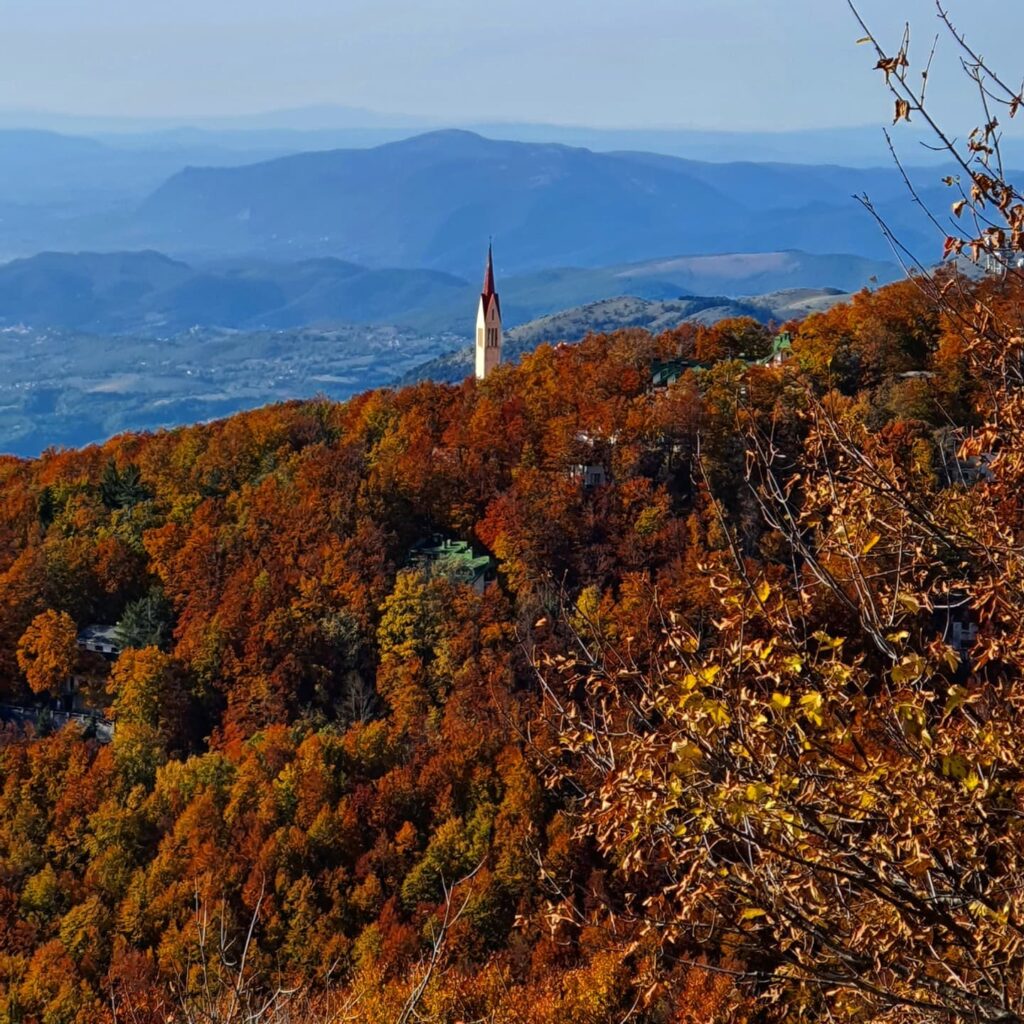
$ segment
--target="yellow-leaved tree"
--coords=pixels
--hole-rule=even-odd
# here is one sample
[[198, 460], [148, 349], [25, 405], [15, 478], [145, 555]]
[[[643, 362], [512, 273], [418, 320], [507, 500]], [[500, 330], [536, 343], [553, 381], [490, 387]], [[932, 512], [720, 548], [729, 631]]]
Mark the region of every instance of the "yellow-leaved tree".
[[33, 692], [39, 694], [57, 691], [73, 673], [79, 654], [76, 625], [67, 613], [48, 609], [35, 617], [19, 641], [16, 654], [18, 664]]
[[[755, 558], [728, 507], [733, 495], [708, 493], [706, 510], [728, 542], [702, 566], [717, 599], [713, 617], [691, 621], [666, 611], [659, 645], [638, 653], [577, 630], [579, 656], [549, 657], [540, 664], [555, 741], [550, 748], [551, 782], [578, 791], [577, 827], [603, 851], [621, 880], [621, 905], [609, 909], [642, 921], [669, 958], [713, 951], [742, 963], [733, 973], [768, 1004], [782, 1000], [793, 1020], [1010, 1022], [1024, 1020], [1024, 600], [1024, 279], [1012, 266], [1024, 247], [1024, 201], [1003, 176], [995, 116], [959, 150], [930, 118], [923, 93], [911, 89], [907, 38], [890, 54], [867, 33], [902, 117], [915, 112], [962, 168], [953, 215], [977, 230], [946, 242], [947, 254], [971, 251], [990, 271], [980, 283], [953, 270], [913, 278], [942, 322], [940, 346], [957, 349], [974, 388], [972, 410], [949, 448], [918, 422], [868, 423], [861, 402], [795, 359], [774, 372], [800, 422], [799, 444], [782, 443], [773, 410], [740, 402], [733, 426], [745, 449], [748, 488], [773, 539], [770, 556]], [[971, 50], [939, 4], [938, 11], [986, 100], [1014, 115], [1024, 102]]]

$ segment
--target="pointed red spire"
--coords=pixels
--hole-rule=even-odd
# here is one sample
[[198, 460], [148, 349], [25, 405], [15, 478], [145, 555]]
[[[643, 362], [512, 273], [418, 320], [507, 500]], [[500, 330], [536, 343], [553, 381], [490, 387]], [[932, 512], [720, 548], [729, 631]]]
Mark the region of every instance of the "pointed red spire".
[[495, 294], [495, 286], [494, 277], [492, 244], [489, 244], [487, 262], [484, 279], [482, 293], [484, 297], [489, 297]]
[[487, 260], [481, 296], [483, 301], [485, 314], [489, 311], [492, 300], [497, 306], [499, 318], [500, 316], [500, 300], [496, 291], [493, 264], [493, 246], [489, 243]]

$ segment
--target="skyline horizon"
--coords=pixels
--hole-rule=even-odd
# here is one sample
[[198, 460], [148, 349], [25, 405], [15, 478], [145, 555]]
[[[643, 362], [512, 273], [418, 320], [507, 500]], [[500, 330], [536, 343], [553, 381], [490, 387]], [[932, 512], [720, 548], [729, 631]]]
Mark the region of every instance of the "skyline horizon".
[[[764, 126], [755, 128], [726, 127], [690, 122], [631, 122], [605, 123], [509, 116], [482, 118], [458, 115], [420, 114], [328, 102], [313, 102], [296, 106], [265, 107], [242, 111], [183, 112], [147, 115], [119, 114], [101, 111], [77, 111], [40, 107], [0, 106], [0, 130], [50, 131], [74, 134], [125, 134], [185, 130], [210, 131], [323, 133], [366, 130], [427, 132], [449, 130], [474, 130], [499, 127], [558, 129], [601, 133], [704, 134], [712, 136], [756, 136], [775, 137], [891, 130], [887, 121], [825, 122], [795, 127]], [[343, 123], [263, 124], [258, 122], [282, 118], [333, 114], [367, 118], [365, 122], [353, 119]], [[1002, 125], [1005, 138], [1024, 139], [1024, 122]], [[33, 121], [67, 122], [64, 129]], [[908, 131], [921, 136], [929, 134], [912, 124]]]
[[[686, 121], [673, 122], [641, 121], [604, 123], [540, 118], [510, 115], [484, 118], [467, 115], [447, 115], [409, 112], [351, 105], [343, 102], [314, 101], [296, 106], [262, 107], [245, 110], [201, 112], [185, 110], [179, 112], [149, 115], [137, 114], [118, 114], [100, 110], [79, 111], [45, 107], [0, 106], [0, 117], [34, 117], [64, 119], [71, 121], [99, 121], [160, 124], [168, 123], [185, 127], [199, 126], [204, 122], [240, 121], [300, 114], [343, 112], [375, 118], [393, 118], [397, 128], [438, 127], [449, 125], [453, 128], [479, 124], [494, 125], [559, 127], [621, 132], [630, 131], [703, 132], [719, 134], [794, 134], [830, 131], [852, 131], [877, 128], [878, 123], [868, 120], [845, 123], [823, 122], [797, 127], [728, 128]], [[331, 130], [331, 126], [325, 124], [321, 130]], [[354, 125], [354, 127], [376, 127], [372, 125]]]
[[[488, 34], [482, 43], [474, 0], [447, 0], [426, 10], [410, 0], [297, 0], [286, 13], [272, 0], [181, 0], [172, 13], [149, 0], [106, 0], [100, 9], [84, 11], [76, 0], [12, 1], [0, 50], [0, 110], [42, 117], [179, 122], [268, 116], [278, 112], [341, 108], [374, 117], [438, 124], [523, 123], [615, 130], [678, 130], [782, 133], [863, 127], [891, 119], [891, 100], [880, 81], [870, 49], [854, 45], [860, 31], [843, 0], [636, 0], [627, 10], [606, 0], [565, 0], [557, 6], [542, 0], [493, 0], [488, 9]], [[954, 18], [962, 15], [978, 47], [1012, 78], [1016, 61], [1000, 0], [952, 0]], [[919, 41], [912, 53], [923, 63], [935, 18], [934, 0], [904, 0], [898, 14], [888, 0], [857, 0], [885, 48], [895, 47], [908, 17]], [[950, 47], [941, 45], [929, 81], [935, 108], [960, 131], [978, 116], [963, 96], [959, 71]]]

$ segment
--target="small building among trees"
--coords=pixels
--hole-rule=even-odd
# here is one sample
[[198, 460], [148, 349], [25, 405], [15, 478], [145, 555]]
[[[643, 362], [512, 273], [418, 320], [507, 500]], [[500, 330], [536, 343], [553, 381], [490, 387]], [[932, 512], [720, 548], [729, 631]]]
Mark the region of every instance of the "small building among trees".
[[489, 556], [476, 556], [471, 543], [435, 535], [428, 540], [419, 541], [409, 552], [409, 565], [419, 570], [429, 577], [443, 576], [470, 586], [479, 593], [483, 593], [487, 584], [496, 580], [496, 562]]

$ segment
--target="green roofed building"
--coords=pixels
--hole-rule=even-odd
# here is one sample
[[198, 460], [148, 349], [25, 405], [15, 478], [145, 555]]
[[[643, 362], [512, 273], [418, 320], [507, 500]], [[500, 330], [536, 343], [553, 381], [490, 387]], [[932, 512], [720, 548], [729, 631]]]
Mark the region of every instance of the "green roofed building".
[[779, 334], [773, 339], [771, 354], [763, 362], [768, 365], [779, 365], [791, 356], [792, 342], [792, 336], [790, 332], [786, 331]]
[[496, 578], [496, 562], [489, 556], [475, 556], [472, 544], [436, 535], [429, 540], [420, 541], [410, 550], [408, 564], [431, 577], [440, 576], [472, 586], [478, 593], [482, 593], [487, 585]]
[[697, 366], [693, 362], [682, 359], [663, 361], [657, 361], [651, 364], [651, 382], [650, 386], [652, 390], [664, 389], [679, 380], [687, 370]]

